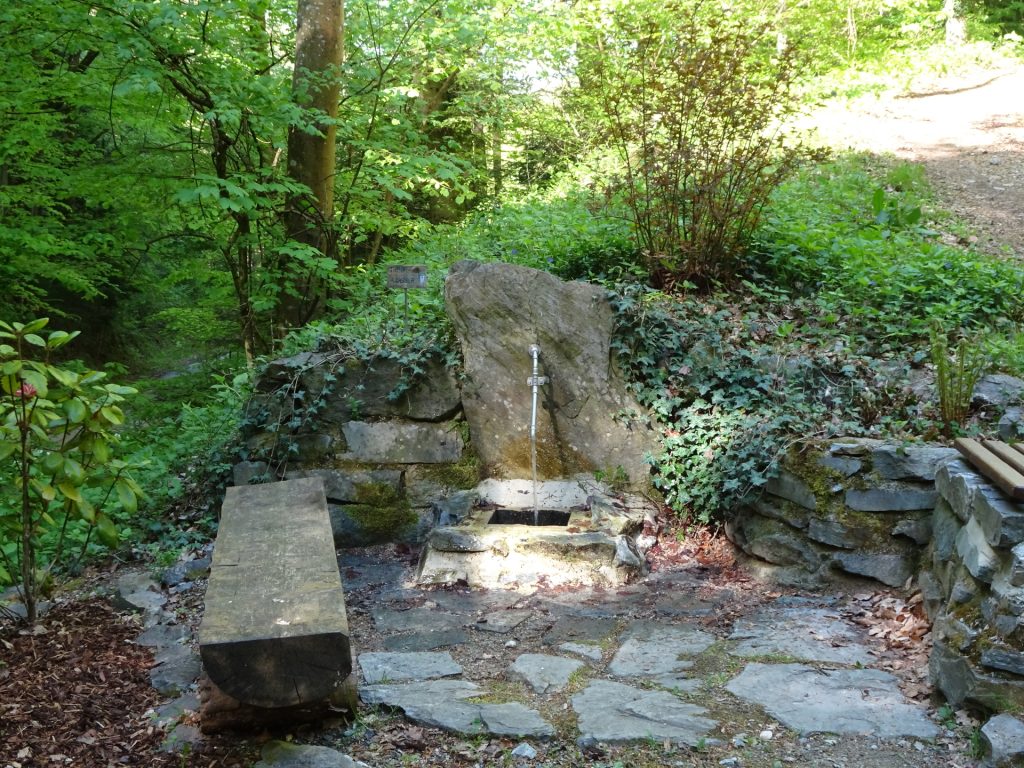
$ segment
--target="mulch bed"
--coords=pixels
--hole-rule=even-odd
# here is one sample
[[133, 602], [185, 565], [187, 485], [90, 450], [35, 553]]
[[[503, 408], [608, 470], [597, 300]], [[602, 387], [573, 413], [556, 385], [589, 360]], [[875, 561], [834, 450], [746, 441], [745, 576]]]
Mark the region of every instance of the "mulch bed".
[[160, 751], [166, 733], [152, 721], [152, 710], [163, 701], [149, 683], [149, 670], [153, 663], [151, 650], [131, 643], [141, 630], [134, 618], [117, 614], [104, 599], [58, 604], [40, 620], [36, 628], [0, 627], [0, 767], [21, 768], [72, 766], [79, 768], [122, 766], [221, 768], [252, 765], [252, 751], [237, 742], [206, 739], [200, 748], [182, 755]]

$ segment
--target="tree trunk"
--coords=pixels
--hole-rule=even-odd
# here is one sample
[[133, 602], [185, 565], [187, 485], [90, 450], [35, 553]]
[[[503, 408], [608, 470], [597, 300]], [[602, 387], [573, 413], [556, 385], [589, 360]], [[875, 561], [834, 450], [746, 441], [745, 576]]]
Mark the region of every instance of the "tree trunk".
[[961, 3], [960, 0], [945, 0], [943, 10], [945, 17], [945, 41], [947, 45], [954, 46], [961, 46], [966, 40], [966, 22], [962, 15]]
[[[294, 101], [314, 117], [314, 132], [305, 131], [303, 126], [291, 126], [288, 139], [288, 173], [291, 178], [309, 188], [311, 194], [291, 197], [284, 217], [288, 238], [313, 248], [327, 258], [336, 258], [336, 240], [332, 231], [335, 154], [335, 128], [333, 122], [338, 110], [340, 65], [343, 59], [344, 33], [343, 0], [298, 0], [293, 92]], [[274, 331], [280, 336], [290, 328], [299, 327], [316, 315], [322, 300], [322, 282], [311, 267], [286, 256], [278, 263], [282, 283]]]

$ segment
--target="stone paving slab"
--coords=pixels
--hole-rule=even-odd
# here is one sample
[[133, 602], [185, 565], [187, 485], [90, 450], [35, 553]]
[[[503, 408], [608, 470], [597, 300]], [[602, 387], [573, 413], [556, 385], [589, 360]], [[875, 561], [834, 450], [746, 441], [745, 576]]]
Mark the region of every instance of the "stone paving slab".
[[543, 638], [543, 644], [552, 645], [565, 641], [599, 644], [614, 634], [617, 628], [618, 620], [612, 617], [597, 617], [561, 616]]
[[609, 665], [608, 670], [612, 675], [623, 677], [653, 677], [673, 679], [679, 672], [693, 666], [691, 661], [680, 659], [680, 656], [692, 656], [701, 653], [716, 642], [715, 636], [701, 630], [684, 625], [673, 625], [654, 622], [635, 622], [623, 634], [623, 642]]
[[399, 635], [392, 635], [384, 638], [383, 644], [386, 651], [399, 652], [406, 652], [429, 651], [444, 647], [465, 644], [469, 639], [468, 633], [460, 629], [449, 629], [447, 630], [436, 630]]
[[420, 724], [467, 735], [490, 734], [523, 738], [550, 738], [555, 732], [553, 727], [536, 711], [515, 702], [500, 704], [483, 704], [464, 700], [483, 695], [487, 692], [475, 684], [464, 680], [433, 680], [401, 684], [387, 684], [364, 686], [358, 694], [364, 703], [400, 708], [408, 719]]
[[375, 609], [371, 614], [376, 628], [381, 631], [436, 631], [462, 628], [469, 622], [466, 616], [457, 615], [430, 608], [413, 608], [407, 610]]
[[558, 649], [564, 652], [584, 657], [594, 661], [600, 661], [603, 657], [603, 651], [601, 647], [597, 645], [582, 643], [565, 642], [558, 645]]
[[871, 669], [823, 670], [800, 664], [783, 664], [771, 665], [752, 663], [726, 686], [727, 690], [740, 698], [764, 707], [767, 712], [787, 726], [803, 734], [820, 732], [869, 735], [880, 738], [909, 737], [930, 739], [938, 735], [938, 729], [927, 717], [924, 710], [907, 702], [899, 690], [896, 678], [888, 673]]
[[536, 692], [542, 694], [556, 692], [564, 689], [573, 673], [585, 665], [582, 661], [544, 654], [522, 654], [514, 661], [509, 670], [510, 677], [524, 681]]
[[511, 608], [523, 600], [523, 596], [515, 592], [509, 591], [476, 589], [468, 592], [431, 592], [429, 596], [431, 601], [445, 610], [457, 613], [471, 614], [475, 613], [497, 611]]
[[358, 655], [359, 665], [364, 679], [368, 684], [404, 680], [420, 681], [455, 676], [462, 673], [462, 668], [451, 656], [448, 652], [413, 652], [403, 653], [381, 652], [369, 652]]
[[782, 655], [805, 661], [813, 661], [852, 665], [868, 665], [874, 660], [853, 629], [832, 610], [814, 607], [772, 607], [761, 611], [750, 617], [737, 620], [729, 639], [741, 641], [729, 653], [736, 656], [747, 657]]
[[509, 632], [533, 616], [533, 611], [525, 609], [505, 610], [488, 613], [478, 619], [472, 626], [477, 630], [504, 634]]
[[572, 705], [578, 716], [578, 724], [582, 737], [606, 743], [620, 743], [649, 740], [660, 742], [667, 740], [694, 746], [718, 724], [706, 716], [707, 710], [695, 705], [686, 703], [669, 693], [655, 690], [646, 690], [606, 680], [595, 680], [579, 693], [572, 697]]

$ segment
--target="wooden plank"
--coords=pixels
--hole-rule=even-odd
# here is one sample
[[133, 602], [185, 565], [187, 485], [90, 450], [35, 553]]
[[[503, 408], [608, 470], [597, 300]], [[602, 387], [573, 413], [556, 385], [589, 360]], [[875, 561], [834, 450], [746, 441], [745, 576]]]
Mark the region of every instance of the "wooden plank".
[[1024, 475], [1024, 453], [1019, 453], [1006, 444], [1001, 441], [991, 440], [985, 440], [982, 444], [986, 449], [993, 453], [1015, 471]]
[[1017, 442], [1019, 443], [1014, 443], [1010, 444], [1013, 449], [1022, 454], [1024, 454], [1024, 443]]
[[306, 478], [284, 482], [228, 488], [222, 509], [202, 623], [198, 631], [201, 656], [209, 678], [225, 693], [244, 703], [259, 707], [285, 707], [301, 705], [329, 698], [351, 672], [351, 653], [345, 603], [321, 478]]
[[1015, 470], [986, 448], [979, 441], [967, 438], [957, 438], [954, 443], [956, 448], [978, 469], [1010, 497], [1016, 499], [1024, 499], [1024, 476]]

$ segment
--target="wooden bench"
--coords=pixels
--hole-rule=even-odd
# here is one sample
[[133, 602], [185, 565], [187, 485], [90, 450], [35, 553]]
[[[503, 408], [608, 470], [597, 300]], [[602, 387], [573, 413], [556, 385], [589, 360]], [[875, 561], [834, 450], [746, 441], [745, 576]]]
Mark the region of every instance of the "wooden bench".
[[289, 481], [229, 488], [223, 505], [201, 625], [198, 632], [201, 657], [208, 677], [222, 692], [246, 705], [261, 708], [297, 707], [330, 699], [349, 677], [352, 665], [346, 610], [322, 480], [316, 477]]
[[1024, 500], [1024, 444], [1019, 443], [1011, 444], [996, 440], [978, 440], [959, 437], [955, 442], [956, 447], [972, 465], [993, 482], [1006, 494], [1016, 500]]

